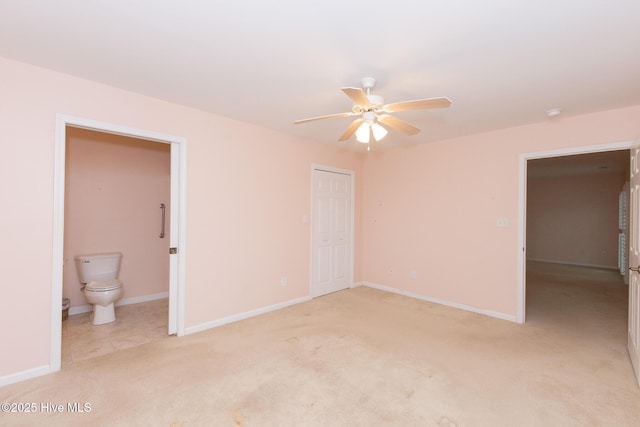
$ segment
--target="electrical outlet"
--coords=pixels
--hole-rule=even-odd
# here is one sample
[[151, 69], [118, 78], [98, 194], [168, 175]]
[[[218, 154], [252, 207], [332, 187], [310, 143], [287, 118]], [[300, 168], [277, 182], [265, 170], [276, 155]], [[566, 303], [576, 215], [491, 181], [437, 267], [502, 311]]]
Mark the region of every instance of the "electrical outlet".
[[508, 225], [508, 219], [505, 217], [498, 217], [496, 221], [496, 226], [499, 227], [507, 227]]
[[288, 280], [287, 276], [282, 276], [281, 279], [280, 283], [282, 287], [284, 287], [288, 285]]
[[411, 277], [411, 279], [416, 280], [417, 278], [417, 273], [416, 271], [412, 271], [410, 275]]

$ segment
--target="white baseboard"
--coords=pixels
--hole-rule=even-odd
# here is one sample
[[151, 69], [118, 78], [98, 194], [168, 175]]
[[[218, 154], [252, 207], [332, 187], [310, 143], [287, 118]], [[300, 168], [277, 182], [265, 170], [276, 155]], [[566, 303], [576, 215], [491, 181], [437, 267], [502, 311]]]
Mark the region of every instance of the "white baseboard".
[[91, 312], [93, 308], [91, 305], [81, 305], [83, 306], [79, 306], [71, 307], [69, 309], [69, 315], [73, 315], [80, 314], [88, 312]]
[[26, 380], [48, 374], [52, 372], [49, 365], [42, 366], [20, 372], [8, 375], [0, 378], [0, 387]]
[[313, 298], [307, 296], [287, 301], [269, 306], [230, 316], [224, 318], [190, 327], [185, 329], [185, 335], [187, 335], [231, 323], [249, 318], [297, 304], [309, 301]]
[[[516, 322], [516, 317], [489, 310], [480, 309], [475, 307], [420, 295], [390, 287], [369, 282], [362, 281], [354, 283], [349, 287], [353, 288], [364, 286], [421, 300], [439, 304], [509, 321]], [[190, 327], [185, 329], [185, 335], [191, 334], [249, 318], [311, 300], [310, 295], [246, 312]], [[46, 365], [9, 375], [0, 378], [0, 387], [51, 373], [50, 366]], [[118, 306], [150, 301], [164, 298], [168, 298], [168, 292], [124, 299], [117, 302]], [[91, 311], [92, 305], [70, 307], [70, 315]]]
[[381, 285], [369, 282], [359, 282], [352, 287], [365, 286], [379, 290], [409, 297], [446, 306], [485, 315], [507, 321], [516, 322], [516, 316], [509, 315], [502, 313], [453, 302], [425, 296], [383, 285]]
[[604, 265], [584, 263], [571, 262], [565, 261], [552, 260], [533, 258], [528, 258], [527, 261], [540, 262], [556, 264], [567, 265], [595, 268], [607, 269], [618, 270], [619, 268], [618, 266]]
[[[159, 293], [134, 297], [122, 299], [116, 302], [116, 306], [120, 306], [134, 304], [156, 300], [168, 298], [169, 296], [169, 292], [163, 292]], [[89, 304], [85, 305], [69, 307], [69, 315], [81, 314], [82, 313], [90, 312], [93, 310], [93, 306]]]
[[[34, 368], [2, 377], [0, 377], [0, 387], [37, 377], [49, 374], [54, 372], [49, 365], [46, 365]], [[161, 299], [168, 298], [169, 294], [168, 292], [162, 292], [162, 293], [140, 296], [122, 299], [116, 303], [117, 306], [133, 304]], [[84, 306], [69, 307], [69, 315], [83, 313], [92, 311], [92, 305], [82, 305]]]

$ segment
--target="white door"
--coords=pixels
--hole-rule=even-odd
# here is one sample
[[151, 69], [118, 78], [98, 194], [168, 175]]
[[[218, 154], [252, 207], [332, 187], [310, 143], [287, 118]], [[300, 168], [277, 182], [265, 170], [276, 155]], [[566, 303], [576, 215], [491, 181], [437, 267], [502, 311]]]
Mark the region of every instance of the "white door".
[[628, 347], [633, 367], [638, 383], [640, 384], [640, 297], [640, 199], [640, 149], [637, 147], [631, 149], [630, 182], [630, 230], [629, 263], [630, 268], [629, 287], [628, 330]]
[[[170, 251], [169, 260], [170, 265], [169, 268], [169, 302], [168, 325], [168, 335], [178, 334], [178, 303], [179, 261], [177, 251], [179, 244], [179, 236], [180, 212], [179, 207], [181, 206], [180, 193], [180, 152], [181, 148], [179, 144], [171, 143], [171, 180], [170, 205], [172, 209], [170, 213], [169, 238]], [[176, 251], [172, 250], [176, 247]]]
[[349, 288], [351, 280], [351, 263], [352, 255], [351, 229], [352, 217], [351, 194], [351, 176], [347, 174], [315, 169], [313, 173], [312, 262], [312, 281], [311, 292], [314, 297]]

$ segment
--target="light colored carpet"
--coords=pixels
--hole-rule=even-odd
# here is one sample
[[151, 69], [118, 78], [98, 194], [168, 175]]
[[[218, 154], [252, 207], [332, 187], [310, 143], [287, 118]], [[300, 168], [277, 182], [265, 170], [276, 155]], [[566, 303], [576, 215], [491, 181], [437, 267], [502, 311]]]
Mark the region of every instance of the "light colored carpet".
[[[640, 426], [640, 394], [626, 350], [626, 287], [614, 272], [532, 263], [528, 269], [528, 318], [525, 326], [363, 287], [344, 291], [268, 314], [185, 337], [166, 339], [76, 363], [61, 372], [0, 388], [3, 402], [48, 402], [65, 405], [65, 413], [0, 414], [1, 425], [94, 426], [132, 425], [170, 426]], [[68, 413], [67, 402], [90, 403], [90, 413]]]

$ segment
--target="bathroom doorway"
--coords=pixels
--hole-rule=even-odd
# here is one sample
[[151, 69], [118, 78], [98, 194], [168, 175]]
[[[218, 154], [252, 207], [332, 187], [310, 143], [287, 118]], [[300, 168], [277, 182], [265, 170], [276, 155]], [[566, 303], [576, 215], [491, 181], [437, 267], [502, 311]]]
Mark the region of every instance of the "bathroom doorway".
[[[52, 294], [51, 371], [58, 371], [62, 364], [62, 326], [60, 307], [64, 289], [65, 295], [74, 294], [75, 300], [69, 314], [88, 312], [92, 306], [80, 304], [82, 295], [71, 282], [75, 281], [75, 252], [123, 251], [124, 255], [120, 277], [124, 283], [125, 293], [116, 312], [116, 323], [119, 310], [130, 319], [135, 318], [134, 308], [145, 311], [149, 319], [159, 310], [164, 310], [164, 335], [184, 335], [183, 289], [184, 277], [184, 256], [179, 249], [184, 238], [184, 163], [186, 142], [183, 138], [77, 118], [59, 115], [56, 122], [56, 152], [54, 206], [54, 248]], [[143, 167], [136, 168], [130, 159], [120, 158], [122, 163], [129, 163], [128, 170], [114, 163], [118, 161], [113, 155], [114, 149], [129, 153], [125, 156], [138, 156], [137, 162], [140, 167], [142, 156], [155, 157], [164, 163], [157, 174], [165, 177], [134, 176], [139, 172], [145, 174]], [[138, 228], [129, 224], [127, 234], [140, 234], [140, 242], [133, 238], [110, 239], [132, 216], [145, 215], [150, 218], [137, 218]], [[81, 182], [83, 166], [76, 163], [83, 158], [78, 147], [83, 148], [87, 168], [94, 168], [88, 175], [102, 174], [101, 179], [88, 184], [89, 188], [81, 189], [85, 182]], [[163, 180], [167, 186], [156, 196], [144, 194], [145, 180]], [[92, 227], [100, 228], [100, 218], [92, 225], [92, 216], [100, 216], [100, 204], [104, 210], [104, 215], [111, 216], [107, 229], [90, 231]], [[158, 198], [145, 212], [135, 212], [134, 206], [139, 198], [147, 198], [147, 206], [152, 199]], [[70, 170], [79, 174], [74, 183], [74, 192], [69, 194], [66, 179]], [[133, 187], [116, 196], [117, 188], [125, 188], [128, 180]], [[88, 206], [80, 208], [82, 201], [72, 199], [79, 196], [85, 198]], [[165, 230], [162, 230], [162, 203], [165, 207]], [[142, 279], [145, 272], [154, 271], [153, 277]], [[109, 204], [120, 204], [122, 209], [110, 209]], [[128, 245], [128, 250], [119, 249], [118, 244]], [[133, 322], [144, 322], [145, 315]], [[120, 184], [111, 187], [111, 183], [118, 180]], [[85, 150], [92, 143], [94, 150]], [[129, 210], [123, 206], [128, 203], [132, 206]], [[130, 291], [127, 295], [127, 281]]]

